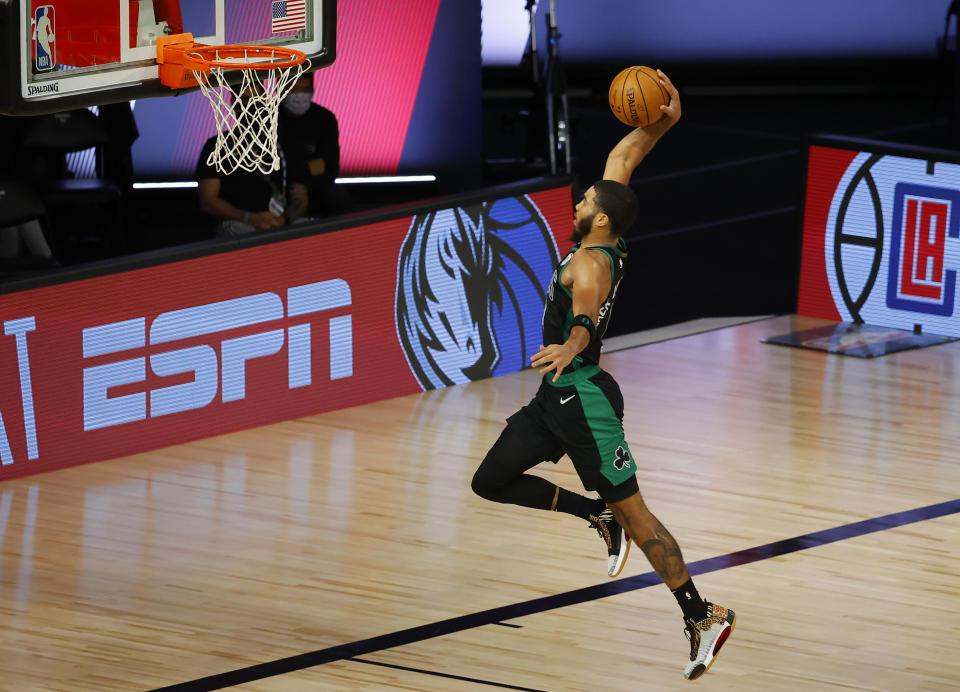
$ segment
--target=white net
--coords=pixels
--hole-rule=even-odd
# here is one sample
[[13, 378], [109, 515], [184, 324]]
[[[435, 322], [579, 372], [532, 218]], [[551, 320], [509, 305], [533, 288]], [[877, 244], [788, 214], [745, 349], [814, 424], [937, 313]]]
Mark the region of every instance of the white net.
[[[269, 67], [270, 62], [280, 62], [280, 58], [275, 60], [265, 59], [262, 54], [246, 58], [229, 57], [233, 63], [245, 62], [258, 64], [257, 69], [242, 69], [242, 81], [237, 85], [230, 85], [225, 77], [230, 69], [211, 65], [208, 75], [194, 70], [202, 92], [210, 102], [219, 134], [213, 151], [207, 159], [207, 164], [228, 175], [238, 170], [267, 173], [279, 170], [281, 163], [277, 147], [278, 118], [280, 103], [309, 64], [309, 60], [289, 66]], [[290, 59], [283, 57], [284, 63]]]

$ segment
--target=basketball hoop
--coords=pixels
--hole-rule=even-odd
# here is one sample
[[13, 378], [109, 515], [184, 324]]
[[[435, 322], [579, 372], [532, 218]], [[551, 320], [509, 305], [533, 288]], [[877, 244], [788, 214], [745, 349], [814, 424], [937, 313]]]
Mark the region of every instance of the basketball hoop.
[[[310, 63], [301, 51], [275, 46], [243, 45], [212, 46], [194, 43], [192, 33], [158, 37], [157, 42], [158, 61], [161, 84], [174, 89], [198, 87], [210, 102], [218, 130], [215, 148], [206, 161], [226, 175], [240, 169], [250, 172], [270, 173], [279, 169], [281, 164], [277, 148], [277, 128], [280, 103]], [[241, 71], [240, 84], [232, 85], [228, 82], [227, 73]]]

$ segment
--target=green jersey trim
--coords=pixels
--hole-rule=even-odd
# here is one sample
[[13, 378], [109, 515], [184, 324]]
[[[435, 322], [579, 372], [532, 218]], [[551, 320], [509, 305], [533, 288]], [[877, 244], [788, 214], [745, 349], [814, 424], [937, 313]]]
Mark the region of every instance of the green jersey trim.
[[574, 385], [580, 397], [582, 409], [600, 458], [600, 472], [615, 486], [621, 484], [635, 474], [636, 466], [625, 439], [622, 424], [602, 390], [588, 379]]
[[600, 372], [600, 365], [591, 364], [580, 368], [572, 372], [561, 374], [556, 382], [553, 381], [554, 373], [549, 372], [544, 375], [544, 381], [555, 387], [564, 387], [577, 384]]

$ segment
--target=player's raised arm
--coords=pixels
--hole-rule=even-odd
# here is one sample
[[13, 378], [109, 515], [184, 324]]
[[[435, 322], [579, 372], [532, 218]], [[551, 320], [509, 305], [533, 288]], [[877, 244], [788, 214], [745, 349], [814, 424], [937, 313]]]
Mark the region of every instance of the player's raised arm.
[[661, 82], [671, 98], [669, 104], [660, 106], [662, 117], [657, 121], [645, 127], [636, 128], [626, 135], [611, 151], [607, 158], [603, 178], [616, 181], [624, 184], [628, 184], [634, 170], [659, 140], [681, 117], [681, 105], [678, 91], [667, 76], [660, 70], [656, 70]]

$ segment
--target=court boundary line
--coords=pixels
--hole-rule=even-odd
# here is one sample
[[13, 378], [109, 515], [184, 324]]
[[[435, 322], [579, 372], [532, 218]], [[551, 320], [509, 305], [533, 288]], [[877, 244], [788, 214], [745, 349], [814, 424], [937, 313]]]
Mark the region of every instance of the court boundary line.
[[[766, 315], [715, 317], [699, 318], [672, 325], [667, 325], [615, 336], [604, 339], [601, 355], [604, 355], [704, 334], [762, 321], [771, 320], [792, 313], [776, 313]], [[693, 326], [700, 322], [700, 326]]]
[[[152, 692], [189, 692], [214, 690], [250, 682], [422, 641], [470, 629], [629, 592], [663, 583], [654, 571], [565, 592], [455, 617], [394, 632], [205, 677], [156, 689]], [[960, 513], [960, 498], [863, 520], [801, 535], [689, 563], [687, 567], [691, 576], [717, 571], [910, 524]]]

